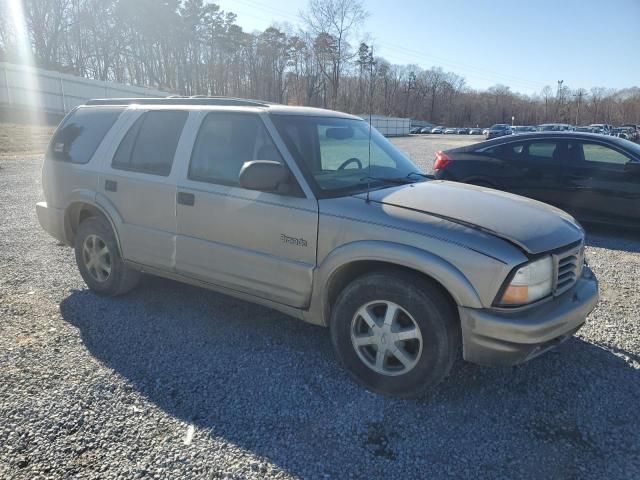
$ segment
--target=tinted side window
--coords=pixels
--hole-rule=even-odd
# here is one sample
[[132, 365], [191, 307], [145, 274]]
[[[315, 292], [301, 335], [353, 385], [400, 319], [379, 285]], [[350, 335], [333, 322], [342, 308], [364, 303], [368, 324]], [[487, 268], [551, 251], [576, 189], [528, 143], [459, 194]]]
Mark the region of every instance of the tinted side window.
[[239, 173], [244, 163], [253, 160], [270, 160], [284, 163], [282, 158], [258, 116], [250, 114], [224, 113], [209, 113], [203, 122], [194, 145], [189, 168], [188, 177], [195, 180], [234, 186], [238, 185]]
[[114, 168], [166, 176], [170, 173], [178, 142], [183, 128], [188, 116], [188, 112], [180, 111], [150, 111], [142, 115], [129, 130], [123, 139], [111, 163]]
[[499, 145], [482, 151], [484, 153], [496, 158], [506, 160], [518, 160], [522, 158], [522, 154], [524, 150], [524, 143], [520, 142], [516, 143], [511, 143]]
[[608, 164], [623, 165], [630, 161], [628, 157], [621, 153], [608, 147], [599, 144], [583, 143], [583, 153], [585, 162], [607, 163]]
[[98, 108], [79, 108], [58, 128], [49, 146], [47, 156], [54, 159], [79, 164], [86, 164], [91, 158], [104, 137], [116, 121], [124, 108], [100, 107]]
[[534, 159], [538, 159], [547, 160], [556, 159], [556, 154], [559, 153], [558, 144], [553, 141], [540, 141], [538, 142], [533, 142], [529, 145], [528, 152], [528, 156]]

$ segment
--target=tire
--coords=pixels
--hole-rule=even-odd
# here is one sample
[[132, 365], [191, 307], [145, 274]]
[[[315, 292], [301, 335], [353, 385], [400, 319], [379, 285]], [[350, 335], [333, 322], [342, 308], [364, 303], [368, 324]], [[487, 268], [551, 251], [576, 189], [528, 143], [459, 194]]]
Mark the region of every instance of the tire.
[[[132, 290], [138, 283], [142, 274], [124, 264], [119, 251], [115, 235], [110, 224], [103, 216], [91, 216], [80, 223], [74, 239], [74, 245], [76, 262], [81, 275], [88, 287], [96, 293], [103, 296], [113, 296], [122, 295]], [[90, 262], [93, 257], [94, 262]]]
[[[385, 395], [404, 397], [419, 396], [444, 379], [450, 371], [459, 354], [461, 341], [459, 321], [456, 310], [437, 284], [416, 274], [393, 270], [369, 273], [354, 280], [340, 293], [332, 309], [330, 324], [332, 342], [340, 361], [349, 374], [359, 383], [369, 390]], [[384, 332], [383, 317], [390, 310], [383, 310], [386, 304], [399, 306], [395, 328], [391, 326], [391, 332], [400, 330], [408, 335], [413, 335], [417, 326], [419, 337], [408, 340], [397, 340], [394, 333]], [[360, 313], [364, 310], [371, 314], [377, 326], [375, 333]], [[354, 343], [362, 341], [368, 342], [375, 337], [377, 344], [356, 347]], [[401, 350], [407, 364], [393, 353], [394, 348]], [[377, 352], [387, 349], [380, 366]]]

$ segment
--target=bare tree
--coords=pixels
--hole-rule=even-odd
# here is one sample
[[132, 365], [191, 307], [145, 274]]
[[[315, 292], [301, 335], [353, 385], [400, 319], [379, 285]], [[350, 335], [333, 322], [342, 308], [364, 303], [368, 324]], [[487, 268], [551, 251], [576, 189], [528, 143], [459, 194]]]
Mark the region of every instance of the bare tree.
[[594, 123], [640, 123], [640, 87], [612, 90], [601, 87], [592, 88], [588, 96], [570, 97], [569, 89], [561, 80], [555, 93], [548, 85], [536, 96], [521, 95], [501, 84], [481, 92], [467, 87], [464, 78], [435, 66], [423, 70], [417, 65], [394, 65], [373, 54], [370, 40], [356, 35], [367, 15], [359, 0], [312, 0], [303, 15], [307, 29], [296, 30], [285, 26], [272, 26], [262, 32], [246, 33], [237, 23], [235, 14], [205, 0], [21, 0], [25, 12], [29, 45], [18, 41], [9, 3], [17, 0], [0, 0], [0, 61], [25, 61], [21, 54], [26, 46], [39, 66], [92, 78], [160, 88], [170, 92], [189, 95], [205, 94], [249, 97], [284, 103], [330, 107], [354, 113], [370, 112], [396, 116], [405, 116], [448, 125], [473, 126], [509, 121], [513, 115], [520, 124], [536, 124], [541, 121], [577, 121], [585, 117]]
[[310, 0], [307, 11], [300, 12], [301, 17], [311, 32], [317, 36], [320, 40], [317, 44], [325, 61], [320, 64], [323, 73], [328, 79], [331, 89], [330, 105], [335, 109], [339, 93], [340, 81], [343, 67], [352, 57], [349, 41], [351, 35], [364, 21], [368, 15], [359, 0]]

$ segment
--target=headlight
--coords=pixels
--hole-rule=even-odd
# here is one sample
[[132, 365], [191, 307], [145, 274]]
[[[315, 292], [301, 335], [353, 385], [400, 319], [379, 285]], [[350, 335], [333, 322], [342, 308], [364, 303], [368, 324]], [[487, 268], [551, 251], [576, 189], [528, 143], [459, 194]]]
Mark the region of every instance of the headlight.
[[553, 276], [553, 262], [551, 256], [548, 256], [529, 263], [519, 268], [511, 278], [510, 283], [506, 286], [498, 303], [504, 306], [515, 306], [528, 304], [545, 297], [552, 292]]

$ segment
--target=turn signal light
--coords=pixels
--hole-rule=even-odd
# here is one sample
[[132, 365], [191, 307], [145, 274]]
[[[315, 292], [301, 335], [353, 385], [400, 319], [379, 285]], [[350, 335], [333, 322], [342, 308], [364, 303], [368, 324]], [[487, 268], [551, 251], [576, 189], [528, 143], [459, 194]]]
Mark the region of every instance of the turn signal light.
[[512, 305], [526, 304], [528, 301], [528, 286], [524, 285], [509, 285], [506, 289], [502, 297], [502, 303]]

